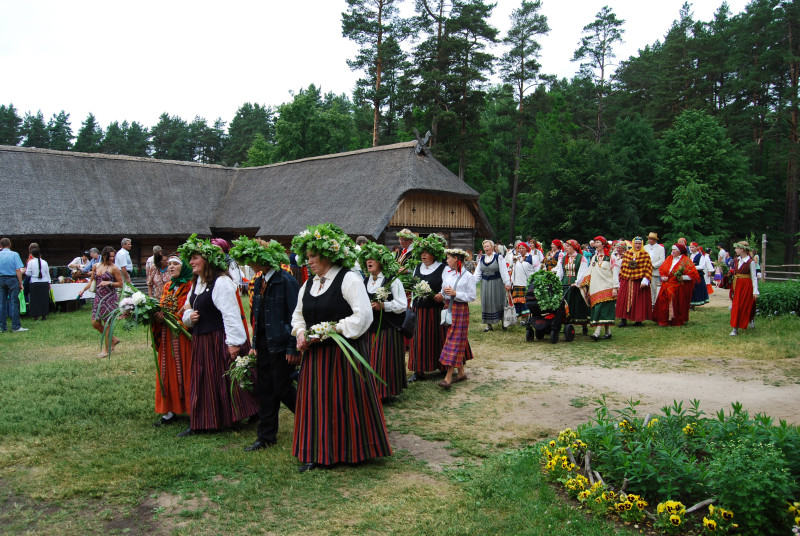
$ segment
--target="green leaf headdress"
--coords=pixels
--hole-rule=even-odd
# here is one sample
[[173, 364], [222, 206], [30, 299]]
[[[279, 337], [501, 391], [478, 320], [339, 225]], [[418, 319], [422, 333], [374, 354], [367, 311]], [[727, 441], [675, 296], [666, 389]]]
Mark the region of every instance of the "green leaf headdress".
[[228, 253], [240, 264], [266, 266], [279, 270], [282, 264], [289, 264], [289, 259], [283, 246], [278, 242], [274, 240], [267, 242], [258, 238], [251, 239], [245, 236], [240, 236], [238, 240], [233, 240], [233, 246]]
[[330, 223], [323, 223], [315, 226], [308, 226], [306, 230], [295, 236], [292, 240], [292, 251], [297, 254], [299, 262], [306, 262], [307, 251], [311, 251], [327, 259], [332, 263], [349, 269], [353, 267], [356, 261], [355, 243], [338, 227]]
[[361, 250], [358, 254], [358, 261], [362, 269], [366, 272], [366, 260], [373, 260], [378, 261], [381, 265], [383, 274], [387, 281], [393, 279], [398, 273], [400, 266], [397, 262], [393, 253], [384, 245], [378, 244], [374, 242], [368, 242], [361, 246]]
[[396, 233], [396, 237], [410, 240], [414, 240], [416, 237], [416, 235], [408, 229], [406, 228], [405, 228], [400, 231]]
[[211, 265], [222, 271], [228, 271], [228, 265], [224, 252], [219, 246], [213, 245], [209, 239], [199, 239], [196, 233], [190, 236], [185, 243], [178, 247], [178, 251], [184, 263], [188, 264], [192, 255], [196, 253], [201, 255]]
[[436, 261], [443, 261], [445, 258], [445, 254], [446, 240], [438, 234], [430, 234], [427, 238], [415, 237], [411, 253], [412, 258], [418, 263], [421, 262], [421, 256], [424, 251], [432, 255]]

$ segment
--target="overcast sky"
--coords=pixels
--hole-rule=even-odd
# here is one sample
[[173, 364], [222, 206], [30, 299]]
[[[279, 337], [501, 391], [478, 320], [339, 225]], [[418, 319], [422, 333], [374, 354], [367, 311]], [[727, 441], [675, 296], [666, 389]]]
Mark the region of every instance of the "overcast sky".
[[[347, 7], [345, 0], [214, 0], [140, 0], [133, 2], [106, 0], [0, 0], [0, 104], [13, 103], [19, 114], [41, 110], [47, 120], [62, 109], [69, 112], [74, 134], [90, 111], [104, 128], [112, 121], [136, 121], [150, 128], [164, 111], [190, 121], [196, 116], [205, 117], [210, 125], [218, 116], [228, 123], [242, 104], [250, 101], [275, 106], [292, 99], [290, 93], [314, 83], [325, 91], [350, 94], [360, 73], [350, 71], [345, 60], [354, 56], [357, 46], [341, 36], [341, 14]], [[679, 13], [683, 0], [543, 0], [542, 14], [547, 16], [551, 32], [542, 39], [541, 72], [571, 78], [579, 65], [570, 61], [582, 34], [582, 29], [607, 4], [624, 23], [624, 43], [616, 46], [617, 61], [626, 59], [648, 44], [661, 40]], [[519, 6], [520, 0], [498, 0], [491, 21], [505, 36], [511, 11]], [[695, 0], [692, 5], [695, 20], [711, 21], [722, 0]], [[733, 15], [743, 11], [747, 0], [728, 0]], [[402, 0], [404, 13], [413, 9], [413, 0]], [[498, 56], [504, 51], [499, 45], [493, 52]]]

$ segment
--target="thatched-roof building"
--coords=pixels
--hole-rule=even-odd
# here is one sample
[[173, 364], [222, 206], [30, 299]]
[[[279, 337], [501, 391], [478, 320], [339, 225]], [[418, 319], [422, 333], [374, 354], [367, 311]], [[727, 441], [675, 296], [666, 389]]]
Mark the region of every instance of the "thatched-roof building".
[[395, 233], [404, 226], [421, 233], [440, 232], [456, 247], [472, 250], [476, 237], [492, 236], [491, 229], [477, 202], [480, 195], [431, 156], [415, 153], [416, 141], [253, 168], [228, 168], [220, 166], [122, 156], [78, 153], [0, 146], [0, 184], [7, 195], [0, 197], [0, 235], [12, 238], [15, 250], [23, 252], [29, 242], [38, 242], [50, 264], [66, 263], [82, 250], [110, 245], [118, 248], [121, 237], [133, 238], [132, 256], [135, 264], [149, 256], [154, 243], [171, 251], [191, 233], [235, 238], [242, 234], [270, 237], [287, 244], [306, 225], [330, 220], [352, 236], [362, 235], [389, 245], [397, 243]]

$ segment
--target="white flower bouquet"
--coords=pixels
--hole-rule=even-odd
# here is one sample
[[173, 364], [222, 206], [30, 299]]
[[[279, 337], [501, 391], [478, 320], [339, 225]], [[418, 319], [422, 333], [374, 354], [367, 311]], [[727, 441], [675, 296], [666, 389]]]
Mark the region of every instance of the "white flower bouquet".
[[385, 381], [373, 370], [369, 363], [350, 343], [344, 336], [336, 331], [336, 322], [329, 321], [316, 324], [307, 329], [305, 333], [305, 337], [309, 342], [316, 341], [322, 342], [331, 339], [336, 342], [339, 347], [356, 373], [361, 376], [358, 364], [359, 363], [365, 368], [380, 382], [385, 385]]

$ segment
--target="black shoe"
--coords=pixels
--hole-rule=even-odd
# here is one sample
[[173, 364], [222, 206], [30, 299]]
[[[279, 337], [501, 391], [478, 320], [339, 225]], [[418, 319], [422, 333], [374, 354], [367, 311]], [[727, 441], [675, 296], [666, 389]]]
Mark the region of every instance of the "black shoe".
[[595, 342], [597, 342], [599, 340], [599, 336], [594, 334], [593, 334], [589, 337]]
[[275, 445], [277, 443], [266, 441], [256, 440], [253, 444], [249, 446], [242, 449], [247, 452], [256, 451], [269, 448]]
[[408, 383], [412, 383], [418, 381], [423, 381], [427, 379], [425, 374], [423, 373], [425, 372], [416, 372], [412, 374], [412, 376], [408, 379]]
[[301, 465], [298, 469], [299, 473], [302, 473], [310, 471], [317, 470], [325, 468], [323, 465], [311, 462], [309, 462]]
[[187, 428], [187, 429], [177, 434], [177, 437], [185, 437], [193, 435], [195, 435], [196, 432], [190, 428]]
[[601, 337], [603, 340], [607, 340], [612, 338], [612, 334], [610, 333], [606, 333], [605, 335]]
[[488, 332], [493, 331], [492, 327], [490, 325], [486, 325], [488, 326], [482, 331], [484, 332]]
[[622, 328], [626, 327], [627, 325], [627, 319], [622, 319], [617, 325], [617, 327]]
[[643, 323], [640, 321], [634, 323], [634, 327], [642, 327]]
[[172, 417], [167, 418], [166, 416], [162, 416], [159, 420], [154, 423], [153, 422], [153, 426], [158, 427], [173, 424], [177, 421], [177, 415], [173, 413]]

